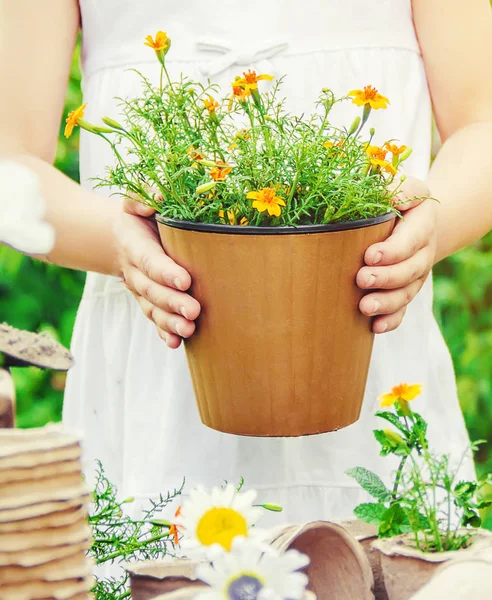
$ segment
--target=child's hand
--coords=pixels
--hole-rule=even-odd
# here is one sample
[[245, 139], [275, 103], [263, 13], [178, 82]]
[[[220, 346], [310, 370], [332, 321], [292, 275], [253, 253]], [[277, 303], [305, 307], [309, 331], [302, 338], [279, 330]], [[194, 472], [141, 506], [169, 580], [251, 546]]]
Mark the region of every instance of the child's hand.
[[365, 266], [360, 269], [357, 275], [357, 285], [364, 290], [378, 290], [364, 296], [359, 305], [361, 312], [368, 316], [376, 316], [372, 326], [374, 333], [382, 333], [396, 329], [401, 323], [408, 304], [420, 290], [433, 266], [436, 250], [436, 212], [437, 204], [434, 200], [405, 202], [406, 199], [427, 197], [431, 195], [427, 185], [418, 179], [408, 177], [404, 182], [397, 197], [395, 197], [396, 206], [403, 214], [403, 219], [398, 221], [391, 235], [386, 241], [370, 246], [365, 254]]
[[191, 278], [187, 271], [178, 265], [166, 255], [161, 245], [156, 223], [152, 220], [144, 218], [155, 214], [153, 209], [133, 200], [124, 199], [122, 215], [115, 226], [115, 234], [119, 249], [119, 268], [126, 286], [134, 295], [144, 313], [156, 326], [158, 334], [170, 348], [178, 348], [182, 338], [189, 338], [195, 330], [194, 321], [200, 313], [200, 304], [185, 291], [191, 286]]

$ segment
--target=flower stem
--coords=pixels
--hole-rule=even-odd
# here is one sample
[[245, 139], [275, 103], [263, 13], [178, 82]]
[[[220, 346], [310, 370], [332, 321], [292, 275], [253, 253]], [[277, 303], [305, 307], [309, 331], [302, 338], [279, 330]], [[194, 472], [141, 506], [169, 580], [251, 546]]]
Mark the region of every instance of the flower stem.
[[408, 455], [405, 455], [400, 462], [396, 473], [395, 480], [392, 492], [392, 500], [396, 500], [398, 488], [400, 483], [403, 470], [403, 469], [408, 458]]

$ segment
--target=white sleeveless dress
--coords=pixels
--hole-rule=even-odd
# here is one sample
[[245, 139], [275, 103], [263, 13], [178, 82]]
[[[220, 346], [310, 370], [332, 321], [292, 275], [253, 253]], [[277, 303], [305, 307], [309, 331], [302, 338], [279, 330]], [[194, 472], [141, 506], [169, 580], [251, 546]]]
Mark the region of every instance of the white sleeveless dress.
[[[413, 405], [430, 422], [430, 436], [435, 446], [459, 459], [469, 444], [457, 397], [451, 358], [432, 314], [432, 285], [430, 278], [410, 306], [399, 330], [376, 337], [362, 414], [359, 422], [339, 432], [297, 439], [257, 439], [227, 435], [207, 429], [199, 420], [183, 348], [175, 351], [167, 349], [131, 295], [117, 278], [89, 273], [71, 344], [76, 363], [69, 375], [64, 408], [65, 425], [84, 431], [87, 465], [99, 458], [123, 496], [134, 496], [137, 511], [146, 498], [180, 487], [186, 477], [186, 490], [199, 483], [209, 487], [244, 477], [247, 486], [257, 488], [261, 499], [283, 504], [285, 521], [347, 517], [355, 505], [367, 497], [344, 472], [357, 464], [375, 470], [388, 482], [395, 467], [389, 458], [380, 458], [372, 430], [377, 424], [378, 396], [400, 382], [423, 383], [424, 394]], [[413, 26], [410, 0], [248, 0], [188, 0], [80, 0], [83, 29], [83, 89], [88, 121], [99, 122], [102, 115], [118, 116], [116, 97], [130, 97], [140, 93], [139, 79], [129, 68], [136, 68], [155, 81], [159, 71], [153, 51], [142, 44], [146, 36], [162, 28], [173, 40], [167, 63], [172, 79], [182, 74], [205, 81], [209, 77], [228, 91], [235, 76], [250, 67], [278, 77], [287, 74], [283, 88], [290, 109], [298, 114], [309, 111], [322, 87], [330, 87], [338, 95], [371, 83], [392, 101], [389, 108], [371, 114], [379, 143], [394, 137], [415, 150], [407, 165], [407, 173], [425, 180], [430, 159], [431, 107], [421, 55]], [[101, 176], [114, 159], [104, 142], [82, 130], [80, 160], [82, 185], [92, 187], [91, 178]], [[349, 124], [359, 112], [349, 101], [334, 115], [340, 123]], [[466, 459], [461, 468], [464, 476], [473, 476], [472, 462]]]

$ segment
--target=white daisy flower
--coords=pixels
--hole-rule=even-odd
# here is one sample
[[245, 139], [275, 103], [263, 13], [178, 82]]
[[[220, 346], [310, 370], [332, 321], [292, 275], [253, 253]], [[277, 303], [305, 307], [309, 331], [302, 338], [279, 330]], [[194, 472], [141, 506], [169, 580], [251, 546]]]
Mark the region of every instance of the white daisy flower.
[[222, 552], [215, 558], [211, 564], [202, 564], [197, 569], [197, 576], [200, 580], [209, 585], [211, 589], [199, 593], [195, 596], [196, 600], [301, 600], [304, 596], [308, 582], [307, 575], [298, 571], [308, 565], [309, 558], [295, 550], [290, 550], [283, 554], [271, 548], [266, 549], [253, 540], [248, 540], [244, 538], [236, 538], [233, 542], [231, 552]]
[[228, 552], [231, 548], [233, 539], [238, 536], [249, 537], [258, 537], [262, 535], [262, 531], [254, 527], [264, 511], [260, 508], [252, 505], [257, 495], [255, 490], [250, 490], [239, 493], [231, 483], [224, 488], [214, 487], [211, 492], [199, 487], [191, 491], [189, 498], [182, 506], [180, 512], [173, 521], [183, 537], [182, 542], [182, 548], [191, 554], [202, 553], [207, 548], [218, 544]]
[[48, 254], [54, 246], [55, 234], [53, 227], [42, 219], [45, 213], [45, 202], [41, 192], [38, 176], [24, 165], [11, 161], [1, 160], [0, 165], [0, 241], [22, 252], [30, 254]]

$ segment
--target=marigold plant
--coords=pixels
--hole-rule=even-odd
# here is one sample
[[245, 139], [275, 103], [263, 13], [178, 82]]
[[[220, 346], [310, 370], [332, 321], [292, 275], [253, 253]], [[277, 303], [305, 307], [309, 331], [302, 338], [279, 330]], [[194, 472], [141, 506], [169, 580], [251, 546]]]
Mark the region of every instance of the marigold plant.
[[[491, 505], [491, 501], [480, 496], [485, 486], [491, 483], [491, 476], [481, 481], [463, 481], [458, 478], [460, 464], [454, 466], [448, 455], [435, 453], [430, 450], [427, 434], [427, 423], [422, 416], [412, 410], [409, 403], [421, 394], [422, 385], [402, 383], [380, 398], [381, 407], [394, 409], [377, 412], [376, 416], [390, 424], [393, 428], [374, 430], [374, 435], [381, 448], [381, 456], [395, 456], [399, 461], [391, 488], [387, 487], [378, 475], [362, 467], [357, 467], [347, 471], [376, 502], [361, 503], [355, 510], [355, 516], [361, 520], [378, 526], [378, 536], [384, 538], [406, 533], [411, 535], [416, 547], [425, 552], [439, 552], [456, 550], [467, 546], [472, 535], [473, 529], [481, 525], [480, 510]], [[474, 443], [471, 450], [476, 450], [478, 443]]]
[[[105, 139], [112, 147], [117, 162], [97, 184], [118, 189], [123, 196], [137, 197], [165, 217], [196, 222], [235, 225], [295, 226], [357, 220], [381, 215], [394, 210], [391, 187], [402, 163], [412, 151], [389, 140], [380, 147], [373, 144], [374, 129], [364, 134], [366, 123], [372, 110], [386, 109], [390, 101], [371, 86], [349, 92], [345, 98], [338, 98], [327, 88], [322, 90], [311, 116], [301, 118], [286, 112], [280, 94], [281, 80], [272, 82], [274, 76], [249, 70], [231, 82], [231, 90], [223, 99], [218, 98], [219, 89], [211, 83], [204, 85], [183, 77], [175, 83], [169, 79], [165, 59], [172, 42], [165, 32], [160, 31], [153, 37], [148, 35], [144, 43], [154, 50], [161, 66], [159, 85], [155, 86], [142, 74], [142, 93], [138, 98], [121, 100], [122, 114], [121, 123], [105, 116], [101, 127], [83, 120], [83, 110], [72, 112], [67, 121], [67, 135], [77, 125]], [[335, 103], [350, 100], [363, 111], [344, 129], [331, 125], [330, 112]], [[261, 88], [271, 85], [270, 92]]]

